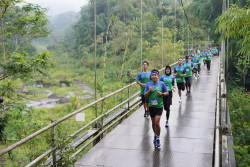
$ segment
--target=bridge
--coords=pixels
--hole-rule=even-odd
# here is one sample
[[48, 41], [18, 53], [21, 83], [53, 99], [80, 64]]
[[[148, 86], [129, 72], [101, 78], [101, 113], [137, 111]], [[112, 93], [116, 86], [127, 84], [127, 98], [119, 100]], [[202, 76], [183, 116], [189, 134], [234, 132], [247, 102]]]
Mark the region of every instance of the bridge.
[[[186, 97], [184, 91], [183, 96], [183, 102], [179, 105], [177, 92], [174, 93], [169, 122], [171, 127], [165, 128], [164, 125], [166, 117], [164, 110], [161, 120], [161, 149], [155, 148], [153, 142], [153, 132], [151, 126], [151, 119], [143, 117], [143, 107], [137, 107], [141, 105], [139, 94], [136, 90], [138, 86], [135, 82], [128, 85], [81, 108], [66, 116], [55, 121], [43, 128], [1, 151], [0, 157], [15, 150], [20, 146], [24, 147], [26, 142], [30, 141], [47, 132], [52, 132], [51, 141], [51, 149], [43, 151], [41, 155], [29, 161], [25, 166], [39, 166], [43, 165], [50, 166], [59, 166], [68, 162], [62, 162], [61, 153], [69, 147], [74, 149], [74, 153], [66, 155], [71, 159], [76, 158], [74, 166], [78, 167], [83, 166], [164, 166], [199, 166], [203, 167], [218, 166], [235, 166], [235, 161], [233, 149], [232, 135], [230, 131], [230, 118], [226, 107], [227, 103], [225, 97], [226, 88], [225, 84], [222, 55], [212, 60], [211, 68], [211, 72], [207, 73], [206, 68], [202, 68], [200, 76], [198, 80], [193, 80], [190, 97]], [[54, 143], [56, 127], [78, 113], [84, 111], [90, 107], [101, 103], [101, 114], [70, 135], [66, 139], [69, 144], [62, 149]], [[113, 96], [125, 91], [128, 97], [119, 104], [106, 112], [103, 111], [104, 101]], [[86, 151], [92, 144], [93, 148], [89, 151]], [[176, 66], [175, 62], [172, 66]]]
[[211, 73], [207, 73], [206, 69], [202, 68], [200, 77], [196, 82], [194, 77], [190, 97], [183, 95], [185, 97], [181, 105], [178, 101], [179, 97], [177, 92], [174, 93], [173, 98], [173, 105], [171, 106], [170, 121], [169, 119], [170, 127], [166, 128], [164, 127], [166, 118], [164, 111], [161, 120], [161, 134], [160, 138], [161, 142], [161, 150], [154, 147], [153, 140], [154, 134], [151, 125], [151, 119], [143, 117], [144, 109], [142, 106], [127, 119], [119, 125], [111, 132], [107, 135], [93, 148], [78, 161], [75, 164], [76, 167], [87, 166], [115, 166], [126, 167], [131, 166], [142, 167], [151, 166], [155, 167], [160, 166], [193, 166], [209, 167], [213, 166], [214, 139], [215, 131], [216, 103], [216, 95], [218, 80], [218, 58], [214, 58], [212, 64]]
[[[193, 79], [191, 91], [191, 96], [187, 97], [183, 92], [183, 102], [179, 105], [177, 92], [174, 93], [169, 122], [170, 126], [165, 129], [165, 110], [161, 119], [161, 148], [159, 149], [154, 147], [153, 140], [154, 135], [151, 126], [151, 119], [143, 117], [143, 110], [138, 91], [139, 87], [136, 82], [131, 83], [124, 87], [98, 99], [95, 92], [95, 101], [63, 117], [53, 121], [46, 126], [11, 145], [0, 150], [0, 162], [4, 161], [13, 163], [5, 165], [26, 166], [26, 167], [37, 166], [73, 166], [77, 167], [86, 166], [105, 166], [144, 167], [148, 166], [157, 167], [165, 166], [176, 167], [212, 167], [210, 166], [219, 167], [236, 166], [234, 155], [230, 119], [226, 95], [227, 93], [225, 82], [225, 41], [222, 41], [220, 55], [212, 60], [211, 72], [207, 73], [205, 68], [202, 67], [200, 77], [197, 81]], [[65, 139], [60, 139], [59, 135], [59, 125], [80, 127], [72, 118], [79, 113], [93, 111], [95, 108], [96, 116], [88, 122], [84, 122], [77, 131], [68, 132]], [[183, 31], [183, 52], [182, 56], [189, 55], [190, 50], [197, 47], [193, 44], [194, 36], [186, 14], [184, 8], [182, 1], [180, 1], [183, 11], [183, 26], [187, 28], [187, 39], [184, 38], [184, 28]], [[96, 52], [97, 48], [96, 23], [96, 0], [94, 0], [94, 44], [95, 66], [95, 91], [97, 87], [96, 74]], [[162, 3], [161, 32], [162, 39], [161, 46], [161, 67], [164, 66], [164, 48], [164, 35], [163, 7], [164, 3]], [[141, 40], [140, 45], [141, 64], [143, 59], [143, 35], [142, 22], [141, 20], [140, 31]], [[172, 58], [175, 62], [176, 58], [176, 35], [174, 32], [174, 53]], [[109, 26], [106, 33], [102, 38], [106, 38], [105, 51], [109, 32]], [[33, 149], [35, 154], [29, 157], [25, 156], [29, 153], [29, 149]], [[226, 1], [223, 0], [223, 6], [222, 13], [226, 11]], [[113, 98], [118, 99], [113, 106], [109, 100]], [[27, 147], [26, 143], [33, 143], [34, 148]], [[142, 8], [143, 4], [141, 0], [140, 11], [142, 20]], [[175, 25], [176, 23], [176, 1], [175, 2]], [[209, 47], [209, 35], [206, 47]], [[16, 160], [14, 163], [13, 155], [15, 155]], [[188, 44], [186, 49], [184, 43]], [[172, 67], [177, 64], [173, 62]], [[165, 69], [160, 69], [161, 73]], [[44, 148], [39, 148], [40, 144]], [[190, 34], [192, 41], [192, 45], [190, 39]], [[229, 46], [227, 43], [227, 51]]]

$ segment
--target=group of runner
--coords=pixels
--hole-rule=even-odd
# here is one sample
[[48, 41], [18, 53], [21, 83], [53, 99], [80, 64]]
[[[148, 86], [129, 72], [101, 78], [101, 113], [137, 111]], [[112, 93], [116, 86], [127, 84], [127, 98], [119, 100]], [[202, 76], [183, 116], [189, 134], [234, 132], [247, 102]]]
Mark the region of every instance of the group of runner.
[[187, 90], [186, 95], [190, 96], [193, 72], [195, 75], [195, 79], [197, 80], [199, 76], [201, 68], [201, 64], [202, 60], [207, 67], [207, 72], [210, 72], [210, 67], [211, 61], [213, 54], [210, 49], [201, 52], [198, 50], [197, 52], [193, 51], [190, 56], [186, 56], [184, 62], [182, 58], [178, 58], [178, 64], [174, 68], [172, 75], [172, 69], [168, 64], [165, 68], [164, 74], [161, 77], [158, 70], [154, 69], [150, 72], [148, 70], [149, 64], [146, 60], [142, 63], [142, 67], [143, 71], [138, 74], [137, 78], [137, 82], [141, 88], [141, 97], [145, 112], [143, 117], [151, 117], [152, 123], [152, 127], [154, 134], [154, 138], [153, 142], [158, 149], [160, 146], [160, 138], [159, 140], [161, 130], [160, 125], [160, 119], [164, 108], [166, 112], [166, 120], [165, 127], [169, 127], [170, 106], [172, 103], [173, 91], [175, 92], [176, 88], [175, 87], [175, 79], [177, 84], [178, 92], [180, 98], [178, 103], [182, 103], [182, 91]]

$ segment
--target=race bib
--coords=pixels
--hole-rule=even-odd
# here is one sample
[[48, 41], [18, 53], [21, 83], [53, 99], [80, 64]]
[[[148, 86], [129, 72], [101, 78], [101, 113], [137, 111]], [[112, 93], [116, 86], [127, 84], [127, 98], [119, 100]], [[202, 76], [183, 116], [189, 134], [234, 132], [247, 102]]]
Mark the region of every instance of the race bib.
[[187, 69], [185, 70], [188, 72], [191, 70]]
[[178, 77], [177, 80], [180, 81], [181, 81], [181, 77]]
[[151, 105], [157, 105], [158, 103], [157, 99], [151, 99], [150, 102], [151, 100]]

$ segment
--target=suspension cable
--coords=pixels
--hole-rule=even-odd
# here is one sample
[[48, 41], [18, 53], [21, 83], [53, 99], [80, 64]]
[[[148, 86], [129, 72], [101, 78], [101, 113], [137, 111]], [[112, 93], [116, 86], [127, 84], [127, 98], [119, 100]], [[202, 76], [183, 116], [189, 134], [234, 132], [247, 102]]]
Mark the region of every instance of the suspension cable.
[[[228, 57], [229, 53], [229, 12], [230, 8], [229, 7], [229, 2], [230, 4], [229, 0], [227, 0], [227, 64], [226, 68], [227, 66], [226, 71], [226, 97], [228, 102], [228, 61], [229, 55]], [[226, 113], [226, 125], [228, 122], [228, 113]], [[226, 105], [226, 112], [228, 112], [228, 105]]]
[[192, 35], [193, 38], [193, 35], [194, 37], [193, 32], [190, 26], [188, 18], [186, 12], [184, 8], [183, 1], [181, 0], [182, 9], [183, 9], [185, 17], [186, 18], [189, 29]]
[[161, 47], [162, 55], [162, 69], [163, 67], [163, 33], [164, 29], [163, 22], [164, 21], [163, 18], [163, 0], [162, 3], [162, 12], [161, 10], [162, 16], [162, 49]]
[[[95, 102], [97, 99], [97, 73], [96, 58], [96, 44], [97, 46], [96, 39], [96, 0], [94, 0], [94, 57], [95, 61], [94, 59], [95, 63]], [[95, 106], [95, 114], [97, 118], [97, 103]]]
[[189, 28], [188, 30], [188, 56], [189, 54]]
[[176, 30], [175, 32], [176, 28], [176, 0], [175, 1], [175, 20], [174, 33], [174, 62], [176, 62]]
[[189, 20], [187, 16], [186, 12], [184, 8], [183, 1], [181, 0], [181, 3], [184, 14], [187, 22], [188, 30], [188, 56], [189, 54], [189, 30], [191, 32], [192, 38], [193, 40], [194, 37], [193, 32], [189, 23]]
[[184, 43], [184, 29], [185, 25], [184, 14], [184, 10], [183, 12], [183, 24], [182, 31], [183, 29], [182, 35], [183, 47], [182, 45], [183, 49], [182, 56], [184, 57], [185, 48]]
[[142, 64], [142, 42], [143, 44], [142, 35], [142, 0], [141, 1], [141, 25], [140, 29], [141, 41], [141, 66]]

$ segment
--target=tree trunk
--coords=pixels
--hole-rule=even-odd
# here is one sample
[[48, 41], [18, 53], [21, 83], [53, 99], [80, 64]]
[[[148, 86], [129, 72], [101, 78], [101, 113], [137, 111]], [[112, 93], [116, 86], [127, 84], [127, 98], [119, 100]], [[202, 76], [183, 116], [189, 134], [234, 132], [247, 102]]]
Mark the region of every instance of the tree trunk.
[[4, 63], [6, 63], [5, 51], [4, 38], [4, 31], [2, 19], [0, 25], [1, 23], [1, 39], [2, 47], [3, 55]]

